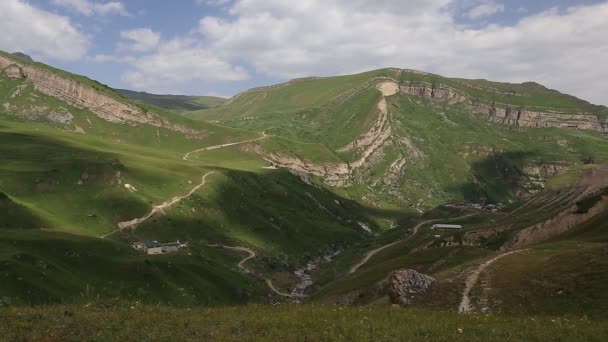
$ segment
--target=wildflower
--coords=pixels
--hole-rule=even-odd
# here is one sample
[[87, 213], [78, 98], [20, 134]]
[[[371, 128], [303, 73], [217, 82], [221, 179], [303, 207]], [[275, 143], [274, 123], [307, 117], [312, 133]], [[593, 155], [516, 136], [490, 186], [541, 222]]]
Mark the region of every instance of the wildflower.
[[459, 333], [463, 333], [463, 329], [462, 328], [458, 328], [457, 330]]

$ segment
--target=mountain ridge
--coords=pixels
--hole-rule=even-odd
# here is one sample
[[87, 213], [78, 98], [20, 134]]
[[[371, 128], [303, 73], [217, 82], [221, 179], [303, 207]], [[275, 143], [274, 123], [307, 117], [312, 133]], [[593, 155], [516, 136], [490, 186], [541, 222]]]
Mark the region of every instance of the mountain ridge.
[[191, 111], [211, 108], [219, 106], [225, 103], [227, 99], [215, 96], [192, 96], [186, 95], [162, 94], [153, 94], [145, 92], [140, 92], [123, 89], [113, 89], [119, 94], [129, 99], [142, 102], [160, 107], [171, 110], [187, 111]]
[[[388, 305], [386, 278], [397, 303], [455, 311], [466, 293], [470, 310], [515, 311], [523, 299], [510, 297], [509, 292], [521, 293], [526, 300], [541, 303], [532, 313], [569, 314], [578, 310], [599, 316], [605, 305], [602, 283], [588, 274], [604, 277], [601, 260], [605, 242], [601, 220], [606, 214], [606, 180], [600, 177], [608, 160], [608, 141], [600, 114], [606, 109], [532, 83], [512, 84], [446, 78], [416, 71], [384, 69], [337, 77], [303, 79], [242, 93], [217, 107], [193, 111], [171, 110], [125, 97], [95, 81], [0, 53], [0, 207], [11, 211], [11, 215], [0, 214], [0, 275], [8, 275], [0, 285], [0, 293], [16, 305], [102, 301], [112, 298], [180, 306], [279, 302], [292, 300], [279, 294], [297, 293], [297, 301]], [[186, 246], [174, 253], [147, 256], [129, 245], [148, 240], [164, 243], [178, 240]], [[421, 274], [425, 289], [415, 289], [416, 299], [401, 300], [407, 276]], [[549, 269], [546, 284], [529, 274], [560, 259], [560, 265]], [[430, 222], [458, 223], [462, 230], [431, 231]], [[557, 107], [577, 113], [597, 111], [597, 115], [557, 113], [537, 107]], [[565, 285], [559, 277], [561, 271], [585, 281]], [[591, 290], [600, 293], [595, 308], [584, 299]], [[565, 290], [554, 306], [550, 301], [555, 286]], [[590, 273], [589, 265], [572, 257], [591, 258], [596, 273]], [[243, 269], [240, 251], [248, 251], [247, 267]], [[512, 274], [517, 283], [495, 282]], [[504, 254], [521, 247], [526, 253]], [[238, 246], [234, 251], [212, 246]], [[478, 278], [468, 278], [469, 272], [477, 272]], [[100, 271], [90, 274], [91, 264]]]

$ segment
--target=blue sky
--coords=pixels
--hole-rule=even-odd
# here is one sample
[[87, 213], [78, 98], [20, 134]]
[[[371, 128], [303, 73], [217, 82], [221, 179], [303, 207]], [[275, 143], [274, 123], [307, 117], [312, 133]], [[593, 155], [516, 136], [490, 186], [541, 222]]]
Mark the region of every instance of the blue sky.
[[0, 36], [0, 49], [11, 52], [24, 51], [38, 60], [100, 81], [114, 87], [153, 92], [229, 96], [252, 87], [277, 83], [296, 77], [348, 74], [383, 67], [413, 68], [453, 77], [476, 78], [514, 82], [535, 81], [596, 103], [608, 104], [608, 67], [604, 65], [608, 57], [608, 1], [543, 0], [535, 1], [511, 0], [375, 0], [301, 0], [297, 2], [272, 0], [1, 0], [0, 5], [0, 29], [11, 34]]

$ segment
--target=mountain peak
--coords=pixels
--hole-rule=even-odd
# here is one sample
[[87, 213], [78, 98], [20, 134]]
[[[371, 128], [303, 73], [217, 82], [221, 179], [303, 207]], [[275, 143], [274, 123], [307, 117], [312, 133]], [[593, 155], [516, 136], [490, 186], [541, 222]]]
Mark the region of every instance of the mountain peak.
[[30, 62], [35, 62], [30, 56], [24, 53], [20, 52], [13, 52], [12, 55], [27, 61]]

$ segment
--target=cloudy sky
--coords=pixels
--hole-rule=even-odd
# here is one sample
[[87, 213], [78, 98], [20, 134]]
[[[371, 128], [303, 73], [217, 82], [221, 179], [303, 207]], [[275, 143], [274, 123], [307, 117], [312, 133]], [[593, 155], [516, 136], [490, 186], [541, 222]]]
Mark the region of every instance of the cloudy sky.
[[358, 0], [178, 0], [0, 0], [0, 49], [11, 52], [23, 51], [40, 61], [96, 79], [111, 86], [153, 92], [229, 96], [251, 87], [276, 83], [297, 77], [339, 75], [386, 67], [412, 68], [454, 77], [475, 78], [514, 82], [535, 81], [599, 104], [608, 104], [608, 1], [584, 0]]

